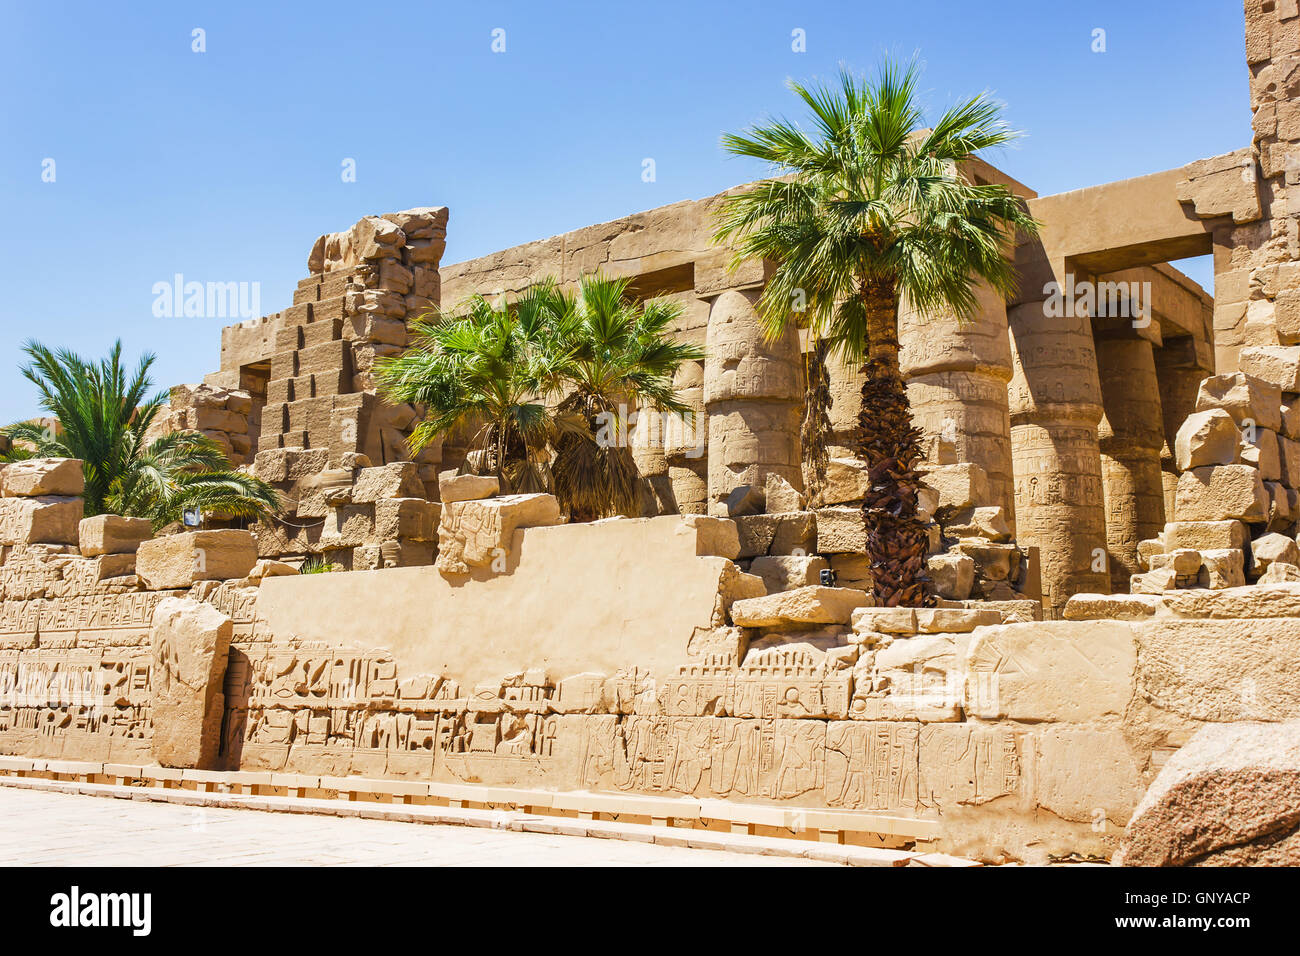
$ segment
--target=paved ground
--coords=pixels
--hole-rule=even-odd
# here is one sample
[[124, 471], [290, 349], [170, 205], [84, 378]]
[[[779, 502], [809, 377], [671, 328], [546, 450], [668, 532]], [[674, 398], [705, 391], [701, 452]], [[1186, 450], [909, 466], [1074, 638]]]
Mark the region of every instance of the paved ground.
[[200, 865], [511, 865], [765, 866], [819, 865], [805, 860], [661, 846], [621, 841], [492, 830], [487, 828], [416, 824], [246, 810], [189, 807], [0, 787], [0, 865], [147, 866]]

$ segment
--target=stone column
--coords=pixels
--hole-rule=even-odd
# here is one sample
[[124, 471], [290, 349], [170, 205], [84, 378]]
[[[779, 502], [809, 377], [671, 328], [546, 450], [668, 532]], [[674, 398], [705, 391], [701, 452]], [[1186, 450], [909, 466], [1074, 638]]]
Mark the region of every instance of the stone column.
[[1195, 403], [1200, 384], [1203, 379], [1214, 374], [1212, 349], [1208, 344], [1199, 343], [1190, 336], [1165, 338], [1161, 347], [1154, 349], [1154, 359], [1163, 421], [1162, 478], [1166, 516], [1172, 516], [1176, 488], [1179, 474], [1173, 456], [1173, 449], [1177, 432], [1189, 414], [1195, 410]]
[[1108, 591], [1110, 578], [1102, 568], [1107, 543], [1097, 427], [1101, 417], [1101, 395], [1090, 317], [1057, 316], [1042, 300], [1022, 302], [1007, 309], [1013, 365], [1009, 394], [1018, 542], [1022, 548], [1038, 547], [1044, 603], [1047, 615], [1057, 617], [1069, 596], [1075, 593]]
[[1104, 414], [1098, 431], [1106, 514], [1106, 528], [1111, 590], [1116, 593], [1128, 593], [1130, 576], [1143, 570], [1138, 561], [1137, 542], [1159, 535], [1165, 521], [1164, 496], [1161, 472], [1161, 451], [1164, 440], [1159, 387], [1151, 342], [1136, 335], [1121, 337], [1097, 337], [1096, 350]]
[[801, 489], [799, 427], [803, 397], [802, 374], [797, 332], [792, 323], [778, 340], [766, 340], [755, 306], [760, 290], [728, 290], [713, 300], [707, 328], [703, 399], [708, 418], [708, 489], [709, 513], [726, 515], [728, 496], [741, 485], [764, 489], [767, 475], [775, 473]]
[[988, 475], [990, 500], [979, 504], [1003, 507], [1013, 532], [1015, 527], [1012, 455], [1007, 385], [1013, 376], [1006, 306], [1001, 296], [983, 284], [977, 290], [980, 305], [974, 317], [966, 321], [950, 315], [929, 316], [904, 307], [900, 312], [900, 366], [907, 383], [914, 424], [924, 432], [925, 461], [929, 465], [971, 462], [980, 465]]

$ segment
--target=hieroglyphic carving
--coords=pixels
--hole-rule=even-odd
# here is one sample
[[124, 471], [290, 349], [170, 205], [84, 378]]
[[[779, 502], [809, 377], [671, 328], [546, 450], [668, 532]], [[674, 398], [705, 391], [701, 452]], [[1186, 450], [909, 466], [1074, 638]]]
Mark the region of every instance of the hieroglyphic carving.
[[1022, 781], [1021, 734], [1002, 728], [977, 726], [969, 724], [928, 725], [921, 733], [920, 744], [921, 803], [927, 807], [950, 806], [956, 804], [983, 804], [1000, 797], [1018, 792]]
[[875, 810], [915, 810], [918, 805], [919, 748], [919, 724], [910, 722], [876, 722], [834, 721], [826, 725], [826, 798], [828, 805]]

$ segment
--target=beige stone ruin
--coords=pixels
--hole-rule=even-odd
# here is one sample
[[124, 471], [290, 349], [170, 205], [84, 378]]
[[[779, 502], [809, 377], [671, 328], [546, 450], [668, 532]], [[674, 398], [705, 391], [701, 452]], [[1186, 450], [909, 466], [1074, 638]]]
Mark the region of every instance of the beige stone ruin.
[[[1245, 2], [1255, 140], [1237, 152], [1133, 179], [1043, 198], [981, 161], [963, 174], [1012, 187], [1043, 225], [1041, 237], [1013, 250], [1022, 286], [1007, 302], [985, 291], [974, 319], [903, 314], [902, 362], [924, 446], [936, 608], [874, 608], [861, 513], [865, 473], [850, 451], [859, 383], [855, 369], [832, 367], [835, 440], [824, 499], [812, 507], [802, 495], [799, 440], [804, 342], [762, 338], [754, 305], [771, 271], [763, 262], [727, 269], [730, 253], [709, 241], [718, 196], [657, 209], [443, 267], [447, 209], [426, 207], [372, 217], [317, 241], [291, 307], [224, 331], [220, 369], [199, 385], [175, 388], [163, 426], [201, 429], [286, 495], [286, 512], [249, 530], [213, 529], [156, 537], [129, 518], [81, 518], [79, 466], [57, 460], [7, 466], [0, 479], [0, 752], [102, 763], [290, 773], [304, 791], [350, 775], [582, 794], [612, 794], [630, 815], [644, 796], [834, 811], [860, 819], [854, 838], [875, 845], [927, 847], [992, 861], [1123, 856], [1131, 862], [1299, 862], [1293, 823], [1276, 808], [1300, 779], [1294, 748], [1278, 742], [1300, 711], [1300, 228], [1288, 207], [1300, 134], [1300, 13], [1293, 2]], [[419, 409], [387, 406], [373, 388], [373, 360], [404, 348], [410, 318], [477, 293], [510, 297], [547, 276], [568, 284], [593, 271], [629, 278], [636, 296], [666, 295], [684, 306], [675, 335], [705, 346], [706, 359], [677, 378], [698, 427], [654, 432], [639, 419], [632, 448], [647, 483], [643, 517], [569, 525], [550, 495], [500, 495], [495, 480], [454, 473], [466, 454], [457, 435], [412, 461], [403, 444]], [[1166, 263], [1213, 252], [1215, 298]], [[1212, 795], [1243, 791], [1265, 770], [1276, 787], [1223, 810]], [[348, 571], [299, 575], [297, 565], [319, 554]]]

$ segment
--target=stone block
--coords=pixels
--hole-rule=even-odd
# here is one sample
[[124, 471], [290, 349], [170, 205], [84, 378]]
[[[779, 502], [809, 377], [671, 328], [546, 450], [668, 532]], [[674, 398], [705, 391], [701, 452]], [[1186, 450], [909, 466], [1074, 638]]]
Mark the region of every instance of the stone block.
[[829, 555], [830, 566], [835, 572], [837, 585], [870, 591], [874, 590], [874, 577], [871, 570], [870, 558], [863, 554], [838, 553]]
[[108, 554], [134, 554], [142, 542], [153, 537], [152, 524], [148, 519], [105, 514], [81, 519], [78, 528], [79, 550], [85, 557]]
[[807, 554], [817, 550], [816, 516], [808, 510], [775, 514], [776, 522], [771, 543], [768, 550], [772, 555], [794, 555]]
[[834, 505], [861, 501], [871, 488], [867, 462], [854, 458], [830, 458], [827, 463], [826, 479], [821, 496], [822, 503], [826, 505]]
[[1167, 523], [1163, 535], [1163, 544], [1169, 550], [1184, 548], [1196, 550], [1223, 548], [1243, 548], [1250, 537], [1247, 526], [1239, 520], [1213, 520], [1209, 521], [1175, 521]]
[[857, 633], [874, 633], [904, 635], [916, 634], [918, 628], [917, 617], [917, 609], [908, 607], [877, 608], [866, 606], [852, 612], [851, 623]]
[[15, 497], [80, 496], [84, 490], [84, 479], [83, 464], [80, 460], [60, 458], [39, 458], [22, 460], [7, 464], [0, 472], [4, 497]]
[[494, 476], [485, 476], [469, 474], [458, 474], [454, 469], [439, 473], [439, 497], [444, 504], [461, 501], [478, 500], [496, 496], [500, 490], [498, 477]]
[[735, 515], [732, 519], [737, 529], [740, 547], [739, 558], [744, 559], [767, 554], [773, 541], [778, 523], [777, 515], [751, 514]]
[[787, 624], [849, 624], [853, 610], [870, 603], [870, 596], [856, 589], [809, 586], [735, 602], [731, 609], [733, 624], [745, 627], [771, 627]]
[[423, 485], [419, 478], [419, 464], [409, 461], [399, 461], [380, 466], [361, 468], [356, 475], [351, 496], [353, 503], [375, 502], [388, 498], [423, 498]]
[[466, 574], [471, 567], [488, 567], [497, 559], [510, 553], [515, 529], [560, 524], [562, 517], [557, 500], [550, 494], [520, 494], [483, 499], [461, 500], [443, 503], [438, 530], [438, 551], [437, 566], [445, 574]]
[[973, 463], [960, 463], [935, 467], [922, 475], [922, 482], [938, 493], [938, 499], [935, 509], [936, 514], [947, 510], [958, 511], [988, 504], [991, 500], [987, 474], [981, 466]]
[[761, 578], [768, 594], [802, 587], [820, 584], [820, 572], [830, 568], [830, 564], [825, 558], [814, 555], [805, 556], [769, 555], [754, 558], [750, 566], [750, 573]]
[[188, 587], [197, 581], [237, 579], [246, 577], [258, 559], [256, 539], [249, 531], [234, 529], [217, 529], [186, 532], [154, 538], [140, 543], [137, 552], [137, 575], [146, 590], [162, 590]]
[[696, 554], [702, 556], [717, 556], [735, 560], [740, 556], [741, 546], [738, 528], [734, 520], [704, 515], [682, 515], [683, 526], [696, 536]]
[[1217, 408], [1227, 411], [1239, 427], [1253, 422], [1255, 426], [1278, 430], [1281, 425], [1281, 389], [1277, 386], [1240, 371], [1206, 378], [1201, 382], [1196, 399], [1195, 410], [1199, 412]]
[[269, 482], [277, 482], [298, 480], [318, 473], [329, 466], [329, 453], [327, 448], [310, 449], [299, 447], [281, 447], [259, 451], [254, 460], [254, 473], [259, 477]]
[[84, 512], [83, 500], [78, 497], [43, 496], [39, 497], [14, 497], [0, 498], [0, 546], [23, 545], [41, 543], [74, 545], [78, 543], [78, 525]]
[[163, 766], [216, 770], [224, 705], [223, 681], [233, 627], [232, 620], [212, 605], [187, 599], [165, 598], [154, 609], [150, 632], [152, 659], [150, 691], [152, 734], [151, 747], [154, 758]]
[[1283, 470], [1279, 454], [1279, 439], [1278, 434], [1268, 429], [1256, 428], [1250, 441], [1243, 441], [1240, 447], [1242, 463], [1251, 465], [1257, 469], [1262, 480], [1266, 482], [1282, 480]]
[[952, 514], [943, 524], [943, 531], [951, 537], [962, 538], [980, 538], [999, 543], [1009, 542], [1013, 536], [1003, 508], [999, 506], [982, 506], [963, 510]]
[[765, 508], [770, 513], [779, 513], [798, 512], [804, 510], [804, 496], [791, 485], [789, 481], [774, 472], [769, 472], [766, 478], [765, 491]]
[[1233, 463], [1238, 460], [1241, 431], [1231, 415], [1224, 409], [1215, 408], [1193, 413], [1180, 426], [1175, 439], [1175, 462], [1180, 472], [1192, 468]]
[[1238, 360], [1240, 371], [1278, 388], [1282, 392], [1300, 393], [1300, 346], [1249, 346], [1241, 350]]
[[927, 568], [935, 593], [942, 598], [952, 600], [964, 600], [969, 599], [974, 582], [975, 570], [975, 560], [968, 555], [957, 553], [944, 553], [930, 556], [927, 560]]
[[1234, 464], [1195, 468], [1180, 475], [1175, 498], [1175, 517], [1177, 521], [1213, 521], [1226, 519], [1253, 522], [1267, 521], [1269, 511], [1269, 498], [1257, 469], [1244, 464]]
[[374, 520], [375, 536], [382, 539], [409, 539], [415, 541], [434, 541], [438, 522], [439, 504], [419, 498], [384, 498], [374, 503]]
[[817, 551], [824, 554], [855, 553], [866, 553], [866, 528], [861, 508], [849, 506], [837, 506], [816, 509], [816, 522]]
[[1200, 551], [1202, 564], [1198, 577], [1198, 583], [1200, 587], [1216, 590], [1243, 586], [1246, 582], [1244, 570], [1245, 562], [1244, 551], [1237, 549], [1214, 549]]

